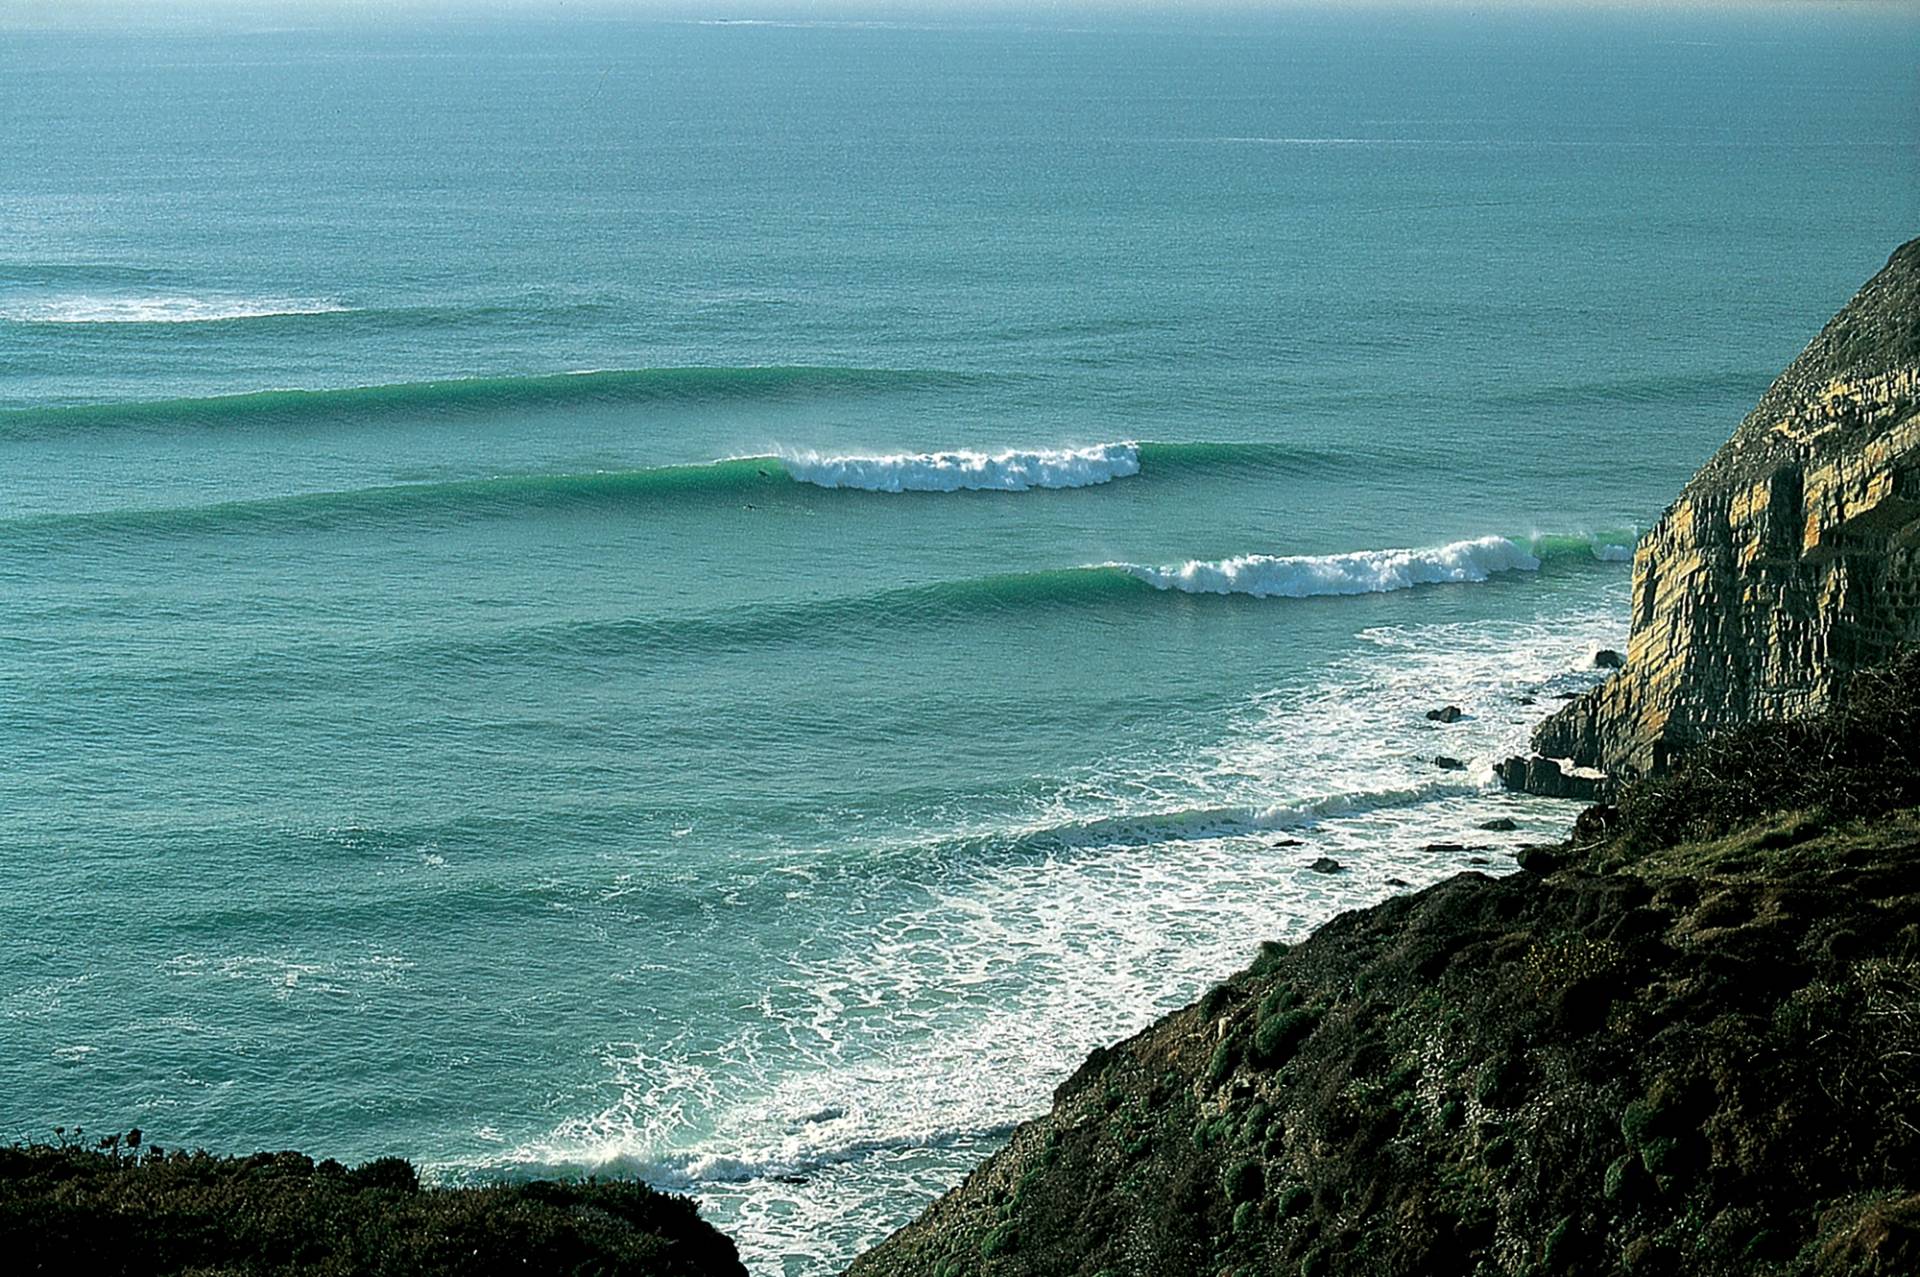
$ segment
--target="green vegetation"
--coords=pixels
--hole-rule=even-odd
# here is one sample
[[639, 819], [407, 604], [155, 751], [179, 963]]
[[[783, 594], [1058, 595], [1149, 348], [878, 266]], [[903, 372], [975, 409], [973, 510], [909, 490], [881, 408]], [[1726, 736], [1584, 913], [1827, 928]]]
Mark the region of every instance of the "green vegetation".
[[745, 1274], [732, 1243], [700, 1219], [692, 1201], [629, 1182], [545, 1182], [465, 1188], [422, 1188], [408, 1162], [386, 1157], [354, 1169], [288, 1152], [229, 1158], [144, 1147], [138, 1130], [82, 1146], [62, 1130], [59, 1143], [0, 1147], [0, 1246], [12, 1271], [118, 1274], [331, 1275], [486, 1277], [490, 1274], [595, 1274], [601, 1277], [700, 1277]]
[[1617, 826], [1617, 844], [1622, 851], [1646, 850], [1717, 838], [1775, 812], [1800, 812], [1821, 823], [1869, 817], [1920, 805], [1920, 650], [1904, 652], [1886, 667], [1857, 674], [1840, 704], [1825, 714], [1797, 722], [1760, 724], [1717, 736], [1687, 752], [1669, 775], [1631, 785], [1605, 823]]

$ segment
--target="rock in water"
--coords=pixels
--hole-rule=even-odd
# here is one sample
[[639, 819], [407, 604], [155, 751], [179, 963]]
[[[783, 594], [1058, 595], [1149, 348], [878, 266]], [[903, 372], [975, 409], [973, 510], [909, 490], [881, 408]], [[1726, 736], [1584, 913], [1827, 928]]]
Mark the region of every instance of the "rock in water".
[[1429, 720], [1444, 723], [1452, 723], [1457, 721], [1463, 716], [1463, 712], [1458, 706], [1449, 705], [1442, 708], [1428, 711], [1425, 717]]
[[1594, 654], [1593, 661], [1594, 668], [1617, 669], [1623, 668], [1626, 662], [1624, 656], [1615, 649], [1600, 649]]
[[1433, 764], [1442, 770], [1455, 771], [1465, 770], [1467, 766], [1465, 762], [1459, 759], [1444, 755], [1433, 757]]
[[1702, 468], [1636, 550], [1626, 668], [1540, 725], [1533, 750], [1621, 776], [1663, 771], [1674, 755], [1716, 730], [1753, 722], [1801, 717], [1828, 705], [1856, 671], [1883, 662], [1900, 642], [1920, 635], [1920, 239], [1900, 248], [1773, 384], [1723, 448]]
[[1319, 857], [1308, 867], [1314, 872], [1325, 874], [1330, 874], [1342, 872], [1344, 867], [1340, 862], [1328, 857]]
[[1518, 824], [1510, 818], [1500, 817], [1480, 823], [1479, 828], [1486, 831], [1503, 832], [1511, 832], [1518, 830]]
[[1536, 756], [1531, 758], [1516, 756], [1494, 766], [1495, 774], [1508, 789], [1544, 797], [1571, 799], [1590, 802], [1599, 800], [1611, 787], [1610, 777], [1594, 769], [1568, 769], [1560, 760]]

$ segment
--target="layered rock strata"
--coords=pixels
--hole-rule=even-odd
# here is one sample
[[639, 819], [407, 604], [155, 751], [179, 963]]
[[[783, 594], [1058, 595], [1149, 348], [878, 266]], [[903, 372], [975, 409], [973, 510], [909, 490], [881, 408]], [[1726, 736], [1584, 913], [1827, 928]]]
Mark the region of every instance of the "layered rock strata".
[[[1920, 239], [1904, 244], [1777, 380], [1723, 448], [1703, 467], [1637, 548], [1633, 570], [1631, 635], [1624, 670], [1541, 725], [1532, 742], [1537, 754], [1623, 777], [1663, 771], [1672, 757], [1715, 730], [1761, 720], [1795, 718], [1827, 705], [1854, 671], [1884, 660], [1899, 643], [1920, 636]], [[1524, 786], [1538, 768], [1521, 768], [1516, 776]]]

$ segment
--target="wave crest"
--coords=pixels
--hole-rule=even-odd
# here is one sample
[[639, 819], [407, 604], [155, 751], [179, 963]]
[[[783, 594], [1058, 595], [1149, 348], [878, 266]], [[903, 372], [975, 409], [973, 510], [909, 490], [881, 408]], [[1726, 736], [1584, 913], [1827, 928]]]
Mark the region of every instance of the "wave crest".
[[210, 297], [174, 295], [131, 297], [68, 296], [20, 301], [0, 307], [0, 318], [14, 323], [80, 325], [159, 324], [216, 322], [263, 318], [347, 313], [351, 308], [335, 301], [311, 299]]
[[1193, 560], [1181, 565], [1154, 567], [1122, 563], [1102, 565], [1118, 568], [1158, 589], [1184, 592], [1294, 598], [1388, 592], [1425, 584], [1484, 581], [1501, 572], [1538, 570], [1542, 561], [1506, 537], [1488, 536], [1427, 549], [1370, 550], [1319, 556], [1244, 555], [1217, 561]]
[[793, 480], [826, 488], [847, 488], [881, 492], [951, 492], [965, 490], [1015, 491], [1074, 488], [1098, 485], [1140, 473], [1139, 446], [1131, 441], [1077, 448], [1010, 450], [992, 453], [967, 450], [934, 453], [832, 456], [810, 451], [781, 454], [779, 460]]

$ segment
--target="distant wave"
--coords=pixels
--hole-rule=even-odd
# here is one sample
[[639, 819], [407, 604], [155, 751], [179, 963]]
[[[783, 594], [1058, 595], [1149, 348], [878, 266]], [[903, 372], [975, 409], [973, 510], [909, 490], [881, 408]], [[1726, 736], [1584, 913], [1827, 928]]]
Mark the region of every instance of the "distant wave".
[[1243, 594], [1261, 598], [1365, 594], [1406, 589], [1417, 585], [1483, 581], [1498, 573], [1538, 570], [1541, 560], [1507, 537], [1490, 536], [1426, 549], [1372, 550], [1321, 556], [1276, 556], [1255, 554], [1214, 561], [1195, 560], [1169, 567], [1109, 564], [1159, 589], [1199, 594]]
[[1485, 403], [1533, 411], [1599, 405], [1715, 404], [1727, 402], [1748, 403], [1769, 383], [1771, 375], [1765, 371], [1714, 368], [1689, 372], [1656, 374], [1635, 372], [1588, 380], [1498, 387], [1484, 392]]
[[811, 452], [781, 455], [780, 462], [795, 480], [825, 488], [848, 488], [884, 492], [951, 492], [965, 490], [1021, 491], [1092, 486], [1141, 473], [1140, 447], [1131, 441], [1087, 447], [989, 452], [959, 451], [912, 454], [834, 456]]
[[46, 289], [61, 287], [76, 291], [89, 287], [127, 291], [143, 288], [153, 291], [173, 283], [167, 271], [157, 267], [108, 262], [66, 262], [35, 260], [0, 260], [0, 286]]
[[[281, 651], [250, 650], [245, 659], [249, 675], [285, 689], [326, 689], [376, 659], [389, 668], [563, 668], [638, 660], [697, 661], [730, 653], [791, 647], [800, 652], [826, 642], [844, 646], [897, 643], [902, 632], [979, 624], [993, 625], [1054, 612], [1097, 613], [1117, 621], [1166, 606], [1210, 606], [1213, 601], [1155, 588], [1121, 566], [1101, 566], [1023, 571], [908, 584], [839, 595], [701, 607], [696, 599], [667, 600], [665, 614], [508, 625], [485, 632], [378, 641], [355, 637], [334, 642], [304, 642]], [[1312, 811], [1221, 809], [1155, 817], [1195, 831], [1211, 828], [1274, 828], [1332, 813], [1324, 805]], [[216, 660], [164, 668], [143, 663], [140, 676], [152, 685], [188, 689], [231, 677], [224, 661]], [[1543, 557], [1576, 565], [1594, 563], [1593, 541], [1579, 536], [1536, 540]], [[123, 539], [87, 537], [86, 553], [96, 554], [124, 545], [150, 555], [154, 529], [129, 526]], [[1074, 830], [1033, 831], [1036, 838], [1127, 840], [1122, 826], [1141, 818]], [[0, 525], [0, 546], [13, 554], [33, 544], [19, 522]], [[1318, 800], [1325, 803], [1398, 802], [1396, 794]], [[49, 541], [73, 540], [57, 527], [39, 529]], [[1235, 602], [1251, 606], [1276, 606], [1242, 595]], [[103, 663], [99, 677], [120, 677]]]
[[67, 529], [155, 533], [250, 532], [497, 517], [533, 510], [594, 505], [610, 507], [671, 500], [728, 499], [749, 503], [837, 490], [864, 493], [1016, 492], [1084, 487], [1132, 476], [1199, 477], [1337, 471], [1356, 465], [1352, 458], [1270, 444], [1116, 442], [1076, 448], [937, 452], [880, 456], [791, 452], [685, 464], [567, 474], [514, 474], [263, 497], [188, 507], [150, 507], [0, 520], [0, 536]]
[[261, 318], [349, 313], [354, 308], [329, 300], [272, 298], [201, 297], [181, 295], [125, 296], [88, 296], [26, 298], [0, 303], [0, 320], [23, 324], [86, 325], [141, 325], [221, 322]]
[[364, 421], [374, 417], [463, 418], [533, 407], [724, 401], [857, 394], [974, 385], [981, 375], [947, 371], [816, 366], [753, 366], [727, 367], [666, 367], [480, 377], [322, 389], [286, 389], [129, 403], [0, 411], [0, 437], [107, 428], [162, 428], [181, 425], [226, 429], [271, 428], [287, 422]]
[[1020, 491], [1088, 487], [1135, 476], [1211, 475], [1269, 473], [1324, 473], [1395, 465], [1397, 460], [1354, 456], [1326, 450], [1282, 444], [1239, 442], [1148, 442], [1120, 441], [1081, 446], [1024, 449], [970, 450], [869, 455], [790, 451], [756, 461], [779, 463], [793, 479], [816, 486], [882, 492]]

